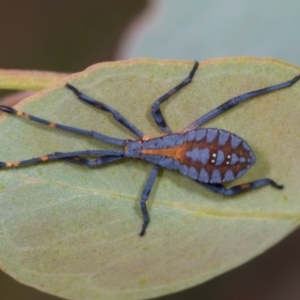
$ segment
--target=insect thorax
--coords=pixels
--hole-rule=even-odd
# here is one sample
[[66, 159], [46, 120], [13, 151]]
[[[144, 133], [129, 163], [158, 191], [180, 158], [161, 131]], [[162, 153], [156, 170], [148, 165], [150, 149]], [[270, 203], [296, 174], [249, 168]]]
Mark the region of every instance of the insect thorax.
[[177, 170], [184, 175], [201, 182], [220, 183], [232, 180], [244, 174], [255, 162], [255, 156], [247, 143], [241, 138], [234, 134], [224, 130], [209, 128], [203, 128], [183, 133], [177, 133], [155, 138], [145, 141], [128, 141], [126, 149], [125, 156], [130, 157], [140, 158], [168, 169], [173, 170]]

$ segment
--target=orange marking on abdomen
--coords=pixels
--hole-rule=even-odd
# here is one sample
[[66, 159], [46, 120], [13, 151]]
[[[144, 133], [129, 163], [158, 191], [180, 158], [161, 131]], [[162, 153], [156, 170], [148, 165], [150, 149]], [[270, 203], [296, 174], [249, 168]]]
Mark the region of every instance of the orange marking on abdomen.
[[183, 155], [183, 151], [182, 147], [176, 146], [177, 147], [170, 148], [152, 149], [142, 149], [141, 152], [142, 154], [149, 155], [158, 155], [168, 157], [170, 157], [176, 160], [181, 160], [181, 159]]
[[184, 142], [181, 146], [177, 146], [168, 148], [148, 149], [142, 149], [141, 152], [142, 154], [149, 155], [159, 155], [161, 156], [173, 158], [175, 160], [177, 160], [181, 162], [179, 163], [183, 163], [184, 159], [186, 159], [185, 154], [190, 143]]

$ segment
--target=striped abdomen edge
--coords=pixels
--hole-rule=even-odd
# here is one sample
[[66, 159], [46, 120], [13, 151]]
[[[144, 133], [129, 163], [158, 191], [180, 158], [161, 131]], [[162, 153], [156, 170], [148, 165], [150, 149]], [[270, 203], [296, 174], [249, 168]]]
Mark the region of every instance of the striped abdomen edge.
[[141, 145], [140, 154], [140, 158], [171, 170], [177, 170], [184, 175], [196, 180], [207, 183], [220, 183], [229, 181], [239, 177], [245, 173], [255, 162], [255, 156], [247, 143], [241, 138], [236, 135], [224, 130], [209, 128], [193, 130], [183, 134], [177, 133], [164, 136], [145, 141]]

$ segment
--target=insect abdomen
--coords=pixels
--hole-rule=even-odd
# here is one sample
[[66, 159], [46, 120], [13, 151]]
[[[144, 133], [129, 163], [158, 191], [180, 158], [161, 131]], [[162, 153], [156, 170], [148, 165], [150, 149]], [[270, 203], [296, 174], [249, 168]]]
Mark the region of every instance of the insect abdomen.
[[183, 134], [177, 133], [149, 140], [143, 142], [141, 151], [141, 158], [158, 165], [171, 170], [177, 170], [186, 176], [199, 181], [207, 183], [220, 183], [229, 181], [239, 177], [245, 173], [255, 162], [255, 156], [247, 143], [239, 137], [227, 131], [223, 130], [208, 128], [189, 131]]

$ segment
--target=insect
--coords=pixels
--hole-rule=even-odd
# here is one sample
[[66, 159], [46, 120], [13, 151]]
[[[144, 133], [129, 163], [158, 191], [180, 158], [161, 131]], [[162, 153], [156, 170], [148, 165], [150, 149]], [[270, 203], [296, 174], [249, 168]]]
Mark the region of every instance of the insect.
[[228, 131], [214, 128], [197, 128], [201, 125], [250, 98], [292, 86], [300, 79], [300, 74], [291, 80], [240, 95], [229, 100], [196, 120], [179, 132], [173, 133], [167, 124], [160, 109], [160, 105], [191, 82], [199, 66], [196, 60], [188, 76], [179, 84], [156, 100], [152, 105], [151, 112], [155, 122], [162, 132], [161, 136], [150, 138], [132, 124], [113, 108], [89, 97], [67, 82], [66, 87], [76, 95], [80, 100], [97, 108], [108, 112], [120, 123], [137, 136], [136, 140], [114, 138], [100, 133], [51, 122], [6, 106], [0, 106], [1, 111], [34, 121], [52, 127], [88, 136], [101, 141], [123, 147], [121, 150], [87, 150], [63, 153], [58, 152], [31, 159], [13, 162], [0, 162], [0, 168], [18, 167], [55, 160], [61, 160], [90, 167], [98, 167], [127, 157], [132, 158], [143, 159], [154, 164], [152, 170], [143, 190], [140, 200], [140, 207], [143, 218], [142, 228], [139, 234], [143, 236], [150, 221], [146, 203], [155, 180], [161, 167], [177, 171], [190, 178], [211, 191], [222, 195], [229, 196], [244, 192], [268, 185], [281, 190], [283, 186], [278, 184], [270, 178], [265, 178], [235, 186], [227, 189], [221, 184], [242, 176], [256, 161], [255, 156], [247, 142], [240, 137]]

